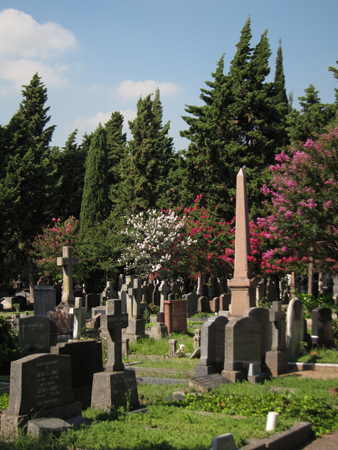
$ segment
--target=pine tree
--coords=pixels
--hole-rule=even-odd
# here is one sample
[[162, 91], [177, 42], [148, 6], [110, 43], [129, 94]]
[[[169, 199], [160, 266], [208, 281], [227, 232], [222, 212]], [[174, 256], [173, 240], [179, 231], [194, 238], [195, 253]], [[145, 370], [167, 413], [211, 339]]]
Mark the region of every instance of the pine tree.
[[298, 145], [305, 142], [309, 139], [316, 140], [320, 134], [324, 132], [327, 126], [331, 123], [335, 116], [335, 112], [336, 108], [334, 104], [323, 104], [320, 100], [319, 93], [311, 83], [305, 91], [305, 96], [298, 97], [301, 108], [300, 111], [293, 109], [289, 112], [287, 119], [287, 130], [290, 138], [291, 144]]
[[[180, 133], [192, 141], [184, 155], [184, 160], [181, 165], [182, 186], [186, 185], [191, 193], [187, 198], [190, 203], [191, 198], [201, 194], [210, 207], [219, 206], [219, 212], [225, 218], [229, 220], [234, 216], [236, 177], [239, 167], [246, 166], [247, 172], [249, 199], [252, 214], [256, 215], [262, 199], [260, 190], [266, 169], [274, 161], [275, 149], [283, 144], [285, 138], [280, 133], [284, 110], [277, 98], [277, 90], [274, 83], [266, 83], [265, 79], [270, 71], [268, 61], [271, 54], [266, 30], [255, 48], [251, 48], [251, 35], [250, 18], [248, 18], [242, 30], [236, 53], [231, 63], [228, 75], [224, 75], [224, 57], [219, 61], [216, 71], [213, 75], [214, 81], [206, 83], [210, 90], [202, 89], [201, 97], [205, 104], [199, 107], [189, 106], [185, 110], [195, 117], [183, 116], [190, 128]], [[186, 190], [180, 189], [186, 194]]]
[[203, 193], [202, 203], [213, 209], [218, 203], [223, 216], [227, 212], [230, 202], [227, 180], [229, 176], [228, 163], [224, 154], [224, 146], [230, 127], [230, 116], [227, 108], [232, 102], [232, 94], [229, 88], [229, 78], [223, 74], [224, 66], [224, 54], [217, 64], [215, 73], [212, 73], [213, 81], [206, 81], [207, 86], [211, 89], [201, 89], [200, 97], [205, 104], [201, 106], [187, 106], [185, 110], [191, 116], [183, 116], [184, 121], [189, 125], [188, 129], [180, 132], [181, 136], [191, 140], [187, 150], [184, 151], [180, 166], [180, 184], [181, 202], [188, 207], [199, 194]]
[[121, 166], [121, 180], [117, 194], [118, 202], [115, 213], [120, 216], [124, 216], [137, 213], [152, 208], [161, 207], [160, 201], [168, 183], [166, 177], [169, 172], [172, 163], [173, 147], [173, 140], [168, 136], [169, 126], [169, 121], [164, 127], [162, 124], [162, 109], [159, 97], [159, 93], [157, 90], [154, 101], [151, 100], [151, 94], [144, 98], [140, 98], [137, 104], [137, 115], [134, 121], [130, 121], [129, 125], [133, 138], [128, 144], [128, 150], [127, 155]]
[[96, 223], [101, 223], [108, 215], [110, 209], [108, 177], [108, 163], [107, 138], [105, 129], [99, 124], [98, 128], [94, 132], [91, 139], [90, 146], [86, 159], [85, 166], [85, 173], [83, 194], [81, 206], [80, 223], [82, 228], [87, 228], [94, 227]]

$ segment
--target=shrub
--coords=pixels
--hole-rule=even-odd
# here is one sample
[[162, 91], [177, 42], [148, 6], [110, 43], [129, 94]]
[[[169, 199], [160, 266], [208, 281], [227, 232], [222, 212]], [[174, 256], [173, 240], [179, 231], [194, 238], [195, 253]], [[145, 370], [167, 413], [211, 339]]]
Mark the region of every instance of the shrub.
[[8, 375], [10, 372], [10, 362], [19, 358], [21, 354], [21, 350], [17, 342], [14, 332], [11, 327], [9, 323], [2, 317], [0, 317], [0, 375]]

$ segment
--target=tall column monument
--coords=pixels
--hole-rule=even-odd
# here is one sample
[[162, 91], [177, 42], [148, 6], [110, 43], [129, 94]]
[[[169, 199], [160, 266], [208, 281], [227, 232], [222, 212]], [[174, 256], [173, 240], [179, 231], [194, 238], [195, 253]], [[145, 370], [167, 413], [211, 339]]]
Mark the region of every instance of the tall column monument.
[[235, 240], [235, 247], [234, 274], [233, 279], [228, 281], [228, 285], [231, 291], [231, 297], [230, 312], [231, 316], [241, 316], [248, 308], [256, 306], [256, 287], [258, 283], [258, 279], [253, 279], [252, 270], [248, 260], [250, 253], [250, 243], [248, 205], [246, 182], [245, 172], [242, 167], [237, 174], [236, 197], [236, 217]]

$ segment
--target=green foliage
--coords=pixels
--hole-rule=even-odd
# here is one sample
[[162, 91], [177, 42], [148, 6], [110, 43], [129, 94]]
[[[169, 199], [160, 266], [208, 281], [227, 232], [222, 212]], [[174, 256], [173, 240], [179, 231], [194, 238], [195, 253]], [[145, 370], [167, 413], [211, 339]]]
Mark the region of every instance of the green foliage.
[[234, 414], [253, 417], [266, 417], [269, 411], [274, 411], [278, 413], [282, 419], [311, 422], [313, 433], [317, 436], [324, 433], [328, 433], [334, 430], [338, 427], [338, 418], [335, 405], [313, 393], [299, 394], [294, 394], [287, 390], [283, 392], [267, 390], [268, 382], [265, 386], [257, 387], [253, 393], [251, 388], [245, 389], [242, 384], [241, 392], [233, 393], [232, 389], [229, 385], [207, 394], [187, 395], [185, 400], [179, 405], [189, 410], [197, 410], [221, 413], [227, 415], [234, 415]]
[[[22, 272], [24, 265], [29, 259], [30, 242], [52, 216], [52, 209], [54, 202], [55, 187], [54, 170], [52, 165], [49, 145], [55, 126], [46, 127], [51, 117], [47, 115], [49, 108], [44, 106], [47, 100], [47, 90], [36, 73], [28, 86], [23, 86], [22, 94], [23, 98], [18, 110], [4, 129], [2, 135], [2, 143], [4, 150], [4, 157], [1, 161], [0, 178], [0, 268], [12, 258], [16, 262], [15, 275], [9, 273], [7, 277], [16, 276], [18, 272]], [[5, 273], [0, 269], [0, 278]], [[0, 283], [7, 280], [0, 279]]]
[[128, 122], [133, 138], [129, 143], [126, 157], [121, 162], [120, 182], [117, 190], [114, 194], [116, 199], [113, 213], [115, 217], [126, 216], [144, 211], [151, 208], [160, 208], [165, 206], [170, 187], [168, 176], [174, 166], [176, 158], [173, 152], [173, 140], [168, 135], [170, 122], [162, 126], [162, 108], [158, 89], [152, 101], [151, 94], [144, 98], [140, 98], [137, 104], [137, 116], [134, 121]]
[[9, 400], [9, 394], [5, 393], [1, 394], [0, 395], [0, 411], [6, 410], [8, 406]]
[[80, 218], [81, 228], [92, 228], [98, 223], [102, 223], [103, 220], [107, 218], [110, 208], [109, 197], [108, 174], [108, 163], [107, 140], [106, 131], [100, 124], [93, 134], [85, 164], [85, 173], [83, 194], [81, 208]]
[[284, 117], [287, 112], [287, 105], [282, 94], [284, 90], [281, 50], [279, 53], [277, 83], [266, 83], [265, 79], [270, 71], [268, 61], [271, 54], [266, 30], [262, 35], [260, 41], [255, 48], [251, 48], [251, 26], [249, 18], [242, 30], [236, 53], [231, 63], [229, 74], [224, 76], [224, 56], [218, 61], [216, 72], [212, 74], [214, 80], [206, 83], [209, 89], [201, 89], [201, 96], [204, 106], [187, 106], [185, 111], [191, 115], [182, 117], [190, 128], [181, 132], [181, 136], [185, 137], [191, 141], [187, 151], [183, 151], [183, 160], [181, 164], [181, 200], [183, 205], [189, 204], [198, 194], [203, 193], [205, 205], [212, 209], [218, 205], [221, 217], [230, 220], [234, 217], [236, 177], [239, 168], [245, 165], [247, 169], [249, 203], [252, 207], [252, 213], [256, 215], [262, 198], [259, 188], [267, 175], [267, 167], [273, 162], [276, 149], [283, 146], [287, 141], [284, 124]]
[[53, 147], [52, 154], [53, 163], [56, 168], [56, 173], [55, 177], [57, 180], [56, 192], [57, 192], [56, 198], [57, 202], [54, 207], [55, 214], [63, 221], [72, 216], [79, 218], [80, 214], [83, 191], [85, 171], [85, 162], [89, 147], [85, 143], [79, 146], [76, 142], [77, 129], [69, 135], [64, 147], [60, 151], [58, 147]]
[[10, 362], [20, 358], [21, 354], [21, 350], [17, 342], [16, 337], [13, 330], [8, 322], [4, 318], [0, 316], [0, 375], [8, 375], [10, 372]]
[[334, 312], [338, 312], [338, 308], [331, 294], [322, 294], [317, 297], [311, 294], [294, 292], [294, 296], [301, 300], [303, 308], [307, 317], [310, 318], [312, 317], [312, 311], [317, 308], [324, 307], [331, 308]]
[[310, 85], [305, 91], [305, 96], [298, 97], [301, 108], [300, 111], [293, 109], [290, 111], [287, 117], [287, 129], [292, 145], [298, 145], [301, 143], [305, 143], [309, 139], [313, 140], [318, 138], [318, 136], [324, 132], [326, 128], [335, 117], [336, 105], [332, 104], [322, 104], [319, 97], [319, 93], [311, 83]]

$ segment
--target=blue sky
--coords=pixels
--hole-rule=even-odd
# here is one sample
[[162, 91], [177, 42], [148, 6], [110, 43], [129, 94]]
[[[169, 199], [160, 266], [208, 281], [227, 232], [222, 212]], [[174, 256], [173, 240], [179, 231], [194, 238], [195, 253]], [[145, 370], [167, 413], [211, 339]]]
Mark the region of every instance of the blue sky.
[[100, 122], [105, 124], [113, 111], [120, 111], [125, 116], [125, 131], [128, 131], [128, 121], [135, 117], [137, 100], [159, 89], [164, 113], [164, 122], [171, 120], [170, 134], [174, 139], [176, 150], [187, 148], [188, 140], [179, 137], [179, 131], [187, 127], [183, 119], [185, 105], [200, 105], [200, 90], [211, 77], [221, 56], [225, 52], [225, 73], [229, 70], [245, 20], [251, 16], [252, 46], [257, 44], [263, 32], [267, 29], [272, 53], [270, 65], [273, 78], [279, 38], [282, 42], [287, 92], [293, 92], [295, 107], [298, 99], [311, 82], [319, 92], [322, 101], [333, 103], [334, 91], [338, 84], [327, 67], [335, 66], [338, 59], [337, 19], [338, 0], [282, 0], [239, 0], [235, 1], [221, 0], [73, 0], [48, 1], [44, 0], [0, 0], [0, 124], [5, 125], [17, 110], [21, 100], [21, 86], [29, 83], [34, 73], [38, 72], [47, 88], [52, 125], [57, 125], [52, 144], [62, 147], [70, 133], [78, 128], [78, 141], [81, 142], [83, 134], [92, 132]]

